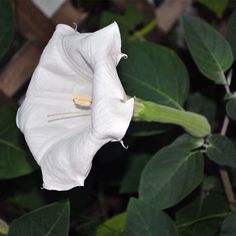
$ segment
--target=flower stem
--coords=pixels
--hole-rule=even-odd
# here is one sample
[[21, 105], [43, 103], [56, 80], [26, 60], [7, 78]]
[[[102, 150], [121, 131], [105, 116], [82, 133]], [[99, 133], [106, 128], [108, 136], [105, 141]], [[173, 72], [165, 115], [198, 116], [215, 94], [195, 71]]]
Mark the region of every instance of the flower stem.
[[[224, 167], [220, 167], [220, 174], [224, 188], [227, 199], [229, 203], [229, 207], [231, 211], [236, 212], [236, 202], [235, 197], [231, 183], [227, 169]], [[220, 134], [224, 136], [225, 136], [228, 128], [229, 122], [229, 120], [226, 114], [224, 120], [224, 121], [222, 126]]]
[[[229, 203], [229, 207], [232, 212], [236, 212], [236, 202], [234, 192], [232, 186], [227, 169], [225, 167], [221, 166], [220, 165], [220, 170], [219, 170], [222, 181], [227, 199]], [[221, 135], [225, 136], [229, 125], [229, 119], [227, 115], [225, 115], [222, 127], [220, 133]], [[226, 93], [228, 95], [232, 94], [231, 93], [230, 88], [227, 80], [225, 78], [226, 84], [224, 85]]]
[[177, 225], [177, 227], [176, 225], [177, 229], [187, 227], [202, 221], [208, 220], [216, 218], [223, 218], [227, 217], [230, 213], [231, 212], [224, 212], [226, 213], [221, 213], [207, 216], [199, 218], [195, 220], [192, 220], [192, 221]]
[[133, 118], [134, 121], [140, 121], [153, 122], [166, 123], [178, 125], [182, 126], [187, 132], [196, 137], [203, 137], [209, 135], [211, 131], [211, 127], [205, 117], [195, 113], [173, 108], [148, 101], [145, 101], [135, 97], [135, 106]]
[[156, 26], [157, 25], [157, 21], [155, 17], [154, 19], [149, 22], [145, 27], [133, 33], [135, 34], [131, 35], [129, 39], [132, 40], [136, 40], [134, 39], [140, 38], [146, 35], [152, 31]]

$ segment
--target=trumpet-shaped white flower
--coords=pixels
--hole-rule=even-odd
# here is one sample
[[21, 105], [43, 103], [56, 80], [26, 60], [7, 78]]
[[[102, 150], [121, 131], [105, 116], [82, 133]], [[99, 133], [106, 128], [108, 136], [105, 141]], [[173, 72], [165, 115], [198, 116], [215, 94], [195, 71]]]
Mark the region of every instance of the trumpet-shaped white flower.
[[43, 179], [43, 188], [50, 190], [67, 190], [77, 186], [82, 186], [91, 168], [92, 159], [97, 151], [105, 144], [110, 141], [121, 141], [127, 130], [133, 114], [134, 99], [128, 99], [117, 75], [116, 67], [120, 59], [125, 55], [121, 53], [121, 42], [119, 29], [116, 23], [114, 23], [94, 33], [79, 33], [69, 26], [63, 25], [58, 25], [50, 41], [44, 50], [39, 63], [33, 75], [24, 101], [17, 113], [17, 125], [23, 133], [30, 149], [35, 159], [41, 168]]

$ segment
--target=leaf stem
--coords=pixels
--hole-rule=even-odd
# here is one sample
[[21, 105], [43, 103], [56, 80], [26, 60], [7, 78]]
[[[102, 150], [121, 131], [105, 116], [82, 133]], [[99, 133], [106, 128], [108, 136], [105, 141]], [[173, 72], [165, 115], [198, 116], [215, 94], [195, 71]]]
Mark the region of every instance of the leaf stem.
[[197, 219], [192, 221], [177, 225], [177, 227], [176, 225], [177, 229], [187, 227], [202, 221], [208, 220], [216, 218], [223, 218], [228, 216], [231, 212], [224, 212], [226, 213], [221, 213], [207, 216], [200, 218]]
[[[221, 166], [220, 165], [220, 170], [219, 170], [222, 181], [227, 199], [229, 204], [229, 207], [232, 212], [236, 212], [236, 202], [234, 192], [232, 186], [227, 169], [225, 167]], [[220, 134], [224, 136], [225, 136], [229, 125], [229, 119], [227, 115], [225, 115], [222, 127], [221, 128]], [[226, 92], [227, 95], [231, 94], [228, 82], [224, 85]]]

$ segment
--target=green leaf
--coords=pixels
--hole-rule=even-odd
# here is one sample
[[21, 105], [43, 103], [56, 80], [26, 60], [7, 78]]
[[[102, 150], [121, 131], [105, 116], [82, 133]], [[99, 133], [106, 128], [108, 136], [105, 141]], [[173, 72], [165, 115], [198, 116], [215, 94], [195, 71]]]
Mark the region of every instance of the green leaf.
[[236, 223], [235, 225], [236, 219], [236, 213], [233, 213], [227, 217], [224, 221], [221, 228], [221, 232], [220, 232], [219, 236], [235, 236], [236, 234]]
[[187, 100], [186, 109], [192, 112], [200, 114], [205, 116], [210, 123], [211, 125], [215, 120], [217, 104], [215, 101], [198, 92], [197, 92], [190, 95]]
[[194, 195], [194, 198], [188, 200], [186, 205], [176, 212], [176, 220], [178, 231], [181, 236], [200, 236], [215, 236], [219, 230], [222, 222], [228, 213], [228, 203], [223, 190], [222, 185], [218, 179], [212, 176], [208, 176], [210, 177], [206, 177], [197, 196]]
[[28, 174], [32, 172], [37, 168], [35, 163], [32, 158], [23, 147], [22, 136], [19, 130], [16, 126], [15, 122], [16, 112], [16, 108], [12, 107], [2, 107], [0, 110], [1, 117], [0, 118], [0, 179], [7, 179], [16, 177]]
[[236, 98], [233, 98], [229, 100], [226, 105], [226, 111], [229, 117], [236, 121]]
[[230, 17], [228, 25], [228, 30], [227, 37], [228, 35], [228, 40], [232, 48], [234, 57], [236, 60], [236, 10], [234, 10]]
[[209, 144], [207, 148], [207, 155], [209, 158], [209, 159], [218, 164], [232, 167], [236, 167], [236, 151], [234, 145], [231, 141], [231, 140], [226, 137], [219, 134], [212, 134], [207, 140]]
[[111, 218], [106, 221], [101, 225], [98, 228], [96, 232], [96, 236], [118, 236], [125, 235], [126, 216], [126, 213], [122, 213], [120, 214], [115, 216]]
[[185, 33], [185, 38], [187, 42], [188, 47], [193, 58], [201, 73], [211, 80], [218, 84], [226, 84], [224, 72], [229, 69], [233, 61], [233, 57], [231, 48], [227, 41], [213, 28], [208, 24], [199, 18], [195, 17], [185, 16], [182, 19], [183, 24]]
[[129, 193], [138, 192], [138, 189], [141, 175], [142, 171], [147, 163], [150, 159], [150, 155], [148, 154], [139, 154], [131, 156], [131, 162], [129, 166], [128, 170], [125, 175], [122, 181], [121, 186], [120, 192], [123, 193]]
[[13, 12], [10, 0], [1, 0], [0, 15], [0, 33], [1, 31], [0, 38], [0, 59], [2, 58], [10, 46], [13, 39], [14, 29], [14, 25]]
[[0, 234], [7, 235], [9, 230], [9, 227], [7, 223], [1, 219], [0, 220]]
[[135, 98], [135, 102], [133, 120], [136, 121], [156, 122], [173, 124], [182, 126], [185, 130], [185, 131], [194, 136], [199, 137], [203, 137], [210, 134], [211, 130], [210, 125], [204, 116], [191, 112], [183, 111], [185, 110], [180, 110], [166, 106], [161, 105], [151, 102], [142, 101], [141, 99]]
[[143, 15], [133, 6], [134, 5], [128, 4], [125, 10], [124, 14], [118, 14], [108, 11], [104, 11], [101, 16], [100, 21], [100, 26], [101, 28], [106, 26], [114, 22], [115, 21], [118, 23], [123, 40], [127, 40], [129, 37], [129, 33], [139, 24], [144, 20]]
[[136, 96], [142, 99], [149, 101], [179, 109], [181, 110], [189, 89], [189, 80], [188, 73], [184, 64], [175, 53], [175, 52], [167, 48], [151, 43], [137, 43], [127, 43], [123, 45], [123, 52], [128, 55], [128, 59], [122, 60], [118, 67], [119, 74], [128, 95], [132, 96]]
[[160, 236], [169, 235], [173, 236], [177, 235], [176, 229], [174, 224], [170, 217], [165, 213], [159, 210], [157, 206], [154, 202], [139, 200], [132, 198], [129, 202], [128, 206], [127, 215], [127, 220], [126, 235], [133, 236]]
[[198, 139], [189, 137], [189, 139], [186, 139], [186, 136], [182, 136], [175, 141], [172, 145], [165, 147], [156, 153], [146, 166], [142, 174], [139, 191], [141, 199], [155, 199], [156, 203], [160, 209], [164, 209], [175, 205], [184, 198], [194, 189], [199, 185], [203, 178], [203, 158], [201, 154], [197, 152], [190, 151], [197, 148], [202, 144], [202, 139]]
[[229, 0], [220, 0], [214, 1], [216, 0], [197, 0], [197, 1], [205, 6], [210, 10], [216, 14], [219, 18], [221, 18], [227, 7], [229, 3]]
[[67, 201], [59, 202], [48, 205], [26, 214], [12, 222], [10, 226], [9, 236], [63, 236], [67, 236], [69, 231], [69, 215], [70, 209], [68, 200]]

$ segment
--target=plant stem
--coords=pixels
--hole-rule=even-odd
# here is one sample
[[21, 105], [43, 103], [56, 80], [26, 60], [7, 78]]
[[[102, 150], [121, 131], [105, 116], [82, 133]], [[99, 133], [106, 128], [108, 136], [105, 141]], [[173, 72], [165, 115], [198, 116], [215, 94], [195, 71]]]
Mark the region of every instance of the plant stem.
[[177, 227], [176, 225], [177, 229], [190, 226], [199, 222], [212, 219], [217, 218], [223, 218], [229, 215], [231, 213], [229, 212], [225, 212], [227, 213], [222, 213], [211, 215], [196, 219], [197, 220], [193, 220], [189, 222], [177, 225]]
[[130, 36], [130, 40], [135, 40], [136, 38], [140, 38], [148, 34], [149, 33], [156, 27], [157, 23], [157, 21], [155, 17], [154, 19], [149, 22], [145, 27], [135, 32], [134, 33], [134, 34]]
[[[236, 202], [235, 197], [231, 183], [227, 169], [224, 167], [220, 167], [220, 174], [224, 188], [228, 202], [229, 202], [229, 207], [231, 211], [236, 212]], [[229, 118], [228, 120], [227, 114], [224, 119], [224, 121], [221, 130], [220, 134], [224, 136], [225, 136], [228, 128], [229, 122]]]
[[[221, 166], [220, 167], [220, 174], [224, 188], [227, 199], [229, 203], [229, 207], [232, 212], [236, 212], [236, 202], [234, 192], [232, 186], [227, 169], [225, 167]], [[221, 135], [225, 136], [229, 125], [229, 119], [227, 115], [225, 115], [225, 116], [222, 127], [220, 133]], [[230, 89], [228, 83], [226, 83], [225, 86], [226, 94], [231, 94]]]

